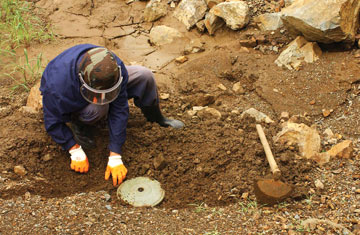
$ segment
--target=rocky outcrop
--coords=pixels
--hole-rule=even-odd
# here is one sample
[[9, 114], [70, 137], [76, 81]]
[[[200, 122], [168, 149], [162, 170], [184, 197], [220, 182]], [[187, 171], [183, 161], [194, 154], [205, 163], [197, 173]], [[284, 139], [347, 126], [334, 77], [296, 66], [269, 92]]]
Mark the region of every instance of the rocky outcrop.
[[320, 136], [315, 128], [310, 127], [302, 123], [301, 124], [286, 122], [281, 132], [278, 133], [274, 138], [274, 142], [290, 146], [294, 145], [298, 145], [301, 156], [307, 159], [313, 158], [319, 154], [321, 145]]
[[168, 44], [174, 41], [174, 39], [182, 37], [182, 34], [177, 30], [173, 28], [167, 26], [161, 25], [162, 26], [157, 26], [153, 28], [152, 29], [149, 36], [150, 36], [150, 42], [158, 46]]
[[298, 36], [295, 40], [291, 42], [288, 46], [280, 55], [275, 61], [275, 62], [279, 67], [284, 66], [290, 70], [294, 69], [298, 69], [304, 62], [308, 63], [312, 63], [319, 59], [322, 53], [320, 47], [314, 42], [309, 42], [304, 38], [302, 36]]
[[210, 9], [220, 3], [226, 1], [224, 0], [205, 0], [206, 3], [209, 8]]
[[161, 1], [162, 0], [151, 0], [146, 6], [145, 10], [144, 11], [144, 20], [148, 22], [152, 22], [166, 15], [167, 13], [167, 5], [166, 3]]
[[226, 23], [227, 27], [231, 28], [233, 30], [238, 30], [244, 27], [248, 24], [250, 19], [249, 8], [246, 2], [240, 1], [229, 1], [231, 2], [226, 2], [220, 3], [213, 7], [210, 11], [212, 11], [214, 15], [215, 15], [222, 18]]
[[277, 13], [279, 12], [275, 13], [269, 13], [263, 14], [255, 18], [256, 23], [257, 22], [260, 29], [260, 30], [265, 31], [271, 31], [281, 29], [279, 28], [283, 27], [283, 23], [281, 19], [281, 13]]
[[182, 0], [179, 4], [174, 12], [174, 17], [176, 18], [185, 25], [188, 30], [189, 30], [199, 21], [204, 17], [208, 8], [206, 2], [203, 0]]
[[214, 35], [215, 31], [223, 26], [225, 23], [222, 19], [214, 14], [212, 10], [211, 10], [206, 14], [204, 23], [207, 30], [210, 35]]
[[288, 7], [282, 10], [282, 19], [284, 24], [290, 32], [299, 35], [303, 35], [307, 40], [325, 43], [344, 42], [354, 43], [356, 33], [359, 23], [360, 0], [297, 0]]

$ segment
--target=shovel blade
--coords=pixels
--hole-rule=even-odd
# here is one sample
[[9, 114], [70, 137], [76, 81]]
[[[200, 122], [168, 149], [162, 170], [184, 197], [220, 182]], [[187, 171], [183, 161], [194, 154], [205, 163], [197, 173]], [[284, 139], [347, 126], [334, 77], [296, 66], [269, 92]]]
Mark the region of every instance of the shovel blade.
[[269, 179], [263, 179], [255, 182], [254, 187], [254, 192], [257, 199], [260, 203], [269, 205], [273, 205], [282, 201], [291, 195], [292, 191], [293, 191], [293, 187], [279, 180]]

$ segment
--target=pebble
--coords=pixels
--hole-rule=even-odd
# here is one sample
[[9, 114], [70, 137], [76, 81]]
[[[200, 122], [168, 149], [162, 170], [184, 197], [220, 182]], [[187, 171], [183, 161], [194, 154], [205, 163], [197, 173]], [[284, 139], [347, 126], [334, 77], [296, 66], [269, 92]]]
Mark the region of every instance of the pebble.
[[105, 208], [109, 210], [112, 210], [112, 207], [110, 205], [106, 205]]
[[324, 189], [324, 185], [318, 178], [315, 182], [315, 185], [317, 189], [322, 189], [320, 190]]
[[27, 173], [26, 169], [21, 165], [17, 165], [19, 166], [15, 166], [14, 169], [14, 173], [21, 176], [25, 176]]
[[111, 197], [109, 194], [104, 194], [105, 200], [105, 201], [109, 202], [107, 201], [110, 201]]

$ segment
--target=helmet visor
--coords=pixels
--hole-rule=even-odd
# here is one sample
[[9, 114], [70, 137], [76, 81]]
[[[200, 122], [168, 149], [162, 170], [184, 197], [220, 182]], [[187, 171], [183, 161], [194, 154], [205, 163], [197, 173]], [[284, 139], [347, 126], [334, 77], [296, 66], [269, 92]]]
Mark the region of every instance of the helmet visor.
[[112, 87], [108, 89], [101, 90], [95, 89], [86, 84], [83, 78], [81, 73], [79, 73], [79, 76], [82, 84], [80, 88], [80, 92], [84, 99], [89, 102], [98, 105], [104, 105], [110, 103], [116, 99], [120, 92], [121, 88], [121, 83], [123, 79], [121, 75], [121, 68], [119, 65], [119, 78], [116, 84]]

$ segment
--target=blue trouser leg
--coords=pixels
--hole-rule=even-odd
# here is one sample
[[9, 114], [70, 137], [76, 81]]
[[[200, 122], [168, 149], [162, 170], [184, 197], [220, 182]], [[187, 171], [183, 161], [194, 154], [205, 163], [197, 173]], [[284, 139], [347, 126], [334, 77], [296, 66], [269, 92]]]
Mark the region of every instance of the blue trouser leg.
[[[152, 72], [148, 68], [141, 66], [126, 66], [128, 73], [129, 77], [127, 87], [128, 99], [133, 98], [136, 106], [141, 108], [142, 107], [157, 105], [159, 103], [156, 84], [154, 76]], [[79, 120], [84, 123], [91, 125], [103, 118], [106, 117], [109, 109], [109, 105], [100, 105], [90, 104], [76, 114]]]
[[157, 88], [154, 76], [152, 72], [147, 67], [140, 66], [134, 65], [136, 66], [126, 66], [127, 72], [128, 70], [129, 78], [127, 87], [128, 99], [134, 98], [134, 102], [137, 107], [151, 106], [156, 105], [159, 103], [158, 99]]

